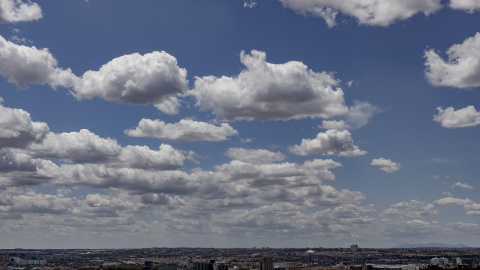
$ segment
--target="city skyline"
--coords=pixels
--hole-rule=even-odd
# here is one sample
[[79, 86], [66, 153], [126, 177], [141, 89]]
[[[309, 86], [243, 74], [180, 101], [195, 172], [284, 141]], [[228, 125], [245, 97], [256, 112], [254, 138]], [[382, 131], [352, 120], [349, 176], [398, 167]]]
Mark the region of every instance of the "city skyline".
[[157, 246], [186, 247], [348, 247], [354, 243], [361, 247], [384, 248], [403, 244], [444, 243], [477, 247], [480, 239], [480, 140], [480, 3], [474, 0], [390, 0], [386, 1], [346, 0], [340, 2], [321, 0], [150, 1], [58, 0], [0, 0], [0, 248], [137, 248]]

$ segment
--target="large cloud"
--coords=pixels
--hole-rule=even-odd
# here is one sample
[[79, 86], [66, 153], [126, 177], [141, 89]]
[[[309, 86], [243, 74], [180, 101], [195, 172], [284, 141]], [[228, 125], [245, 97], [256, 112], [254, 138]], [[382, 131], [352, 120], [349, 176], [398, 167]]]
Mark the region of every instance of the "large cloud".
[[42, 122], [36, 122], [32, 121], [29, 113], [21, 109], [15, 109], [4, 107], [1, 103], [1, 97], [0, 100], [0, 147], [24, 147], [33, 142], [41, 142], [49, 132], [49, 128], [47, 124]]
[[179, 103], [177, 96], [183, 94], [188, 88], [187, 74], [186, 70], [178, 66], [176, 58], [163, 51], [156, 51], [142, 55], [135, 53], [118, 57], [105, 64], [97, 71], [86, 71], [81, 78], [76, 76], [68, 69], [61, 69], [53, 55], [46, 48], [42, 49], [16, 44], [6, 40], [0, 36], [0, 75], [21, 89], [26, 89], [28, 84], [48, 84], [53, 88], [59, 86], [71, 88], [72, 94], [79, 99], [90, 99], [94, 97], [99, 97], [106, 100], [120, 103], [137, 104], [154, 104], [160, 111], [170, 114], [176, 114]]
[[72, 85], [76, 78], [73, 74], [70, 69], [65, 70], [58, 67], [57, 61], [47, 49], [38, 49], [35, 47], [30, 47], [16, 44], [6, 40], [0, 35], [0, 75], [6, 78], [10, 83], [14, 83], [17, 87], [23, 89], [27, 88], [27, 84], [43, 84], [47, 83], [53, 87], [60, 86], [66, 87]]
[[222, 123], [219, 127], [208, 123], [182, 119], [179, 123], [167, 124], [164, 122], [159, 120], [141, 119], [138, 125], [135, 129], [125, 130], [125, 134], [134, 137], [151, 137], [175, 141], [193, 142], [194, 141], [222, 141], [227, 140], [227, 137], [238, 134], [238, 131], [234, 129], [227, 123]]
[[360, 150], [357, 146], [353, 144], [353, 140], [350, 132], [346, 130], [338, 131], [340, 130], [328, 130], [324, 133], [318, 133], [316, 139], [302, 139], [301, 145], [295, 145], [290, 148], [290, 151], [294, 154], [303, 156], [307, 156], [317, 154], [323, 154], [332, 155], [337, 151], [339, 156], [344, 156], [351, 157], [358, 156], [366, 154], [366, 151]]
[[391, 161], [393, 160], [383, 158], [379, 158], [377, 159], [373, 159], [369, 165], [381, 167], [380, 168], [380, 170], [390, 173], [397, 171], [401, 168], [401, 164], [396, 162]]
[[447, 86], [461, 88], [470, 88], [480, 86], [480, 33], [477, 33], [475, 36], [468, 38], [461, 44], [456, 44], [450, 47], [446, 52], [448, 57], [446, 61], [432, 49], [425, 52], [425, 56], [426, 60], [425, 64], [426, 68], [426, 76], [430, 83], [436, 86]]
[[441, 123], [442, 127], [449, 128], [455, 128], [472, 127], [480, 124], [480, 112], [476, 110], [474, 106], [467, 106], [467, 107], [457, 110], [456, 111], [453, 107], [449, 107], [444, 110], [440, 107], [437, 108], [438, 114], [434, 116], [433, 120], [437, 122]]
[[213, 76], [201, 77], [196, 77], [194, 89], [189, 92], [197, 98], [197, 104], [201, 110], [212, 110], [217, 115], [227, 120], [256, 119], [263, 121], [297, 119], [309, 117], [316, 118], [329, 118], [347, 113], [348, 109], [344, 103], [343, 91], [339, 89], [332, 89], [339, 83], [332, 75], [324, 72], [318, 73], [311, 70], [301, 62], [293, 61], [282, 64], [273, 64], [266, 62], [266, 54], [260, 51], [252, 50], [250, 54], [246, 54], [242, 51], [239, 59], [247, 67], [237, 77], [224, 77], [218, 78]]
[[476, 0], [450, 0], [450, 7], [453, 9], [458, 9], [463, 10], [469, 13], [472, 13], [478, 10], [480, 10], [480, 2]]
[[28, 1], [26, 3], [21, 0], [2, 0], [0, 3], [0, 23], [12, 23], [24, 21], [28, 21], [37, 20], [42, 18], [42, 11], [39, 5], [35, 3]]
[[336, 22], [336, 15], [340, 12], [353, 17], [357, 19], [360, 24], [382, 26], [388, 26], [396, 21], [408, 19], [418, 13], [422, 13], [428, 15], [437, 11], [442, 8], [441, 0], [426, 0], [422, 1], [414, 0], [344, 0], [340, 1], [334, 0], [279, 0], [284, 6], [297, 12], [303, 15], [311, 15], [323, 18], [329, 27], [335, 26]]
[[162, 104], [163, 100], [182, 93], [187, 89], [188, 85], [186, 78], [187, 73], [185, 69], [178, 67], [176, 58], [163, 51], [156, 51], [142, 55], [135, 53], [118, 57], [105, 64], [97, 71], [89, 71], [85, 72], [81, 79], [77, 80], [74, 86], [74, 95], [78, 98], [84, 98], [89, 99], [95, 97], [99, 97], [103, 99], [120, 103], [141, 104]]

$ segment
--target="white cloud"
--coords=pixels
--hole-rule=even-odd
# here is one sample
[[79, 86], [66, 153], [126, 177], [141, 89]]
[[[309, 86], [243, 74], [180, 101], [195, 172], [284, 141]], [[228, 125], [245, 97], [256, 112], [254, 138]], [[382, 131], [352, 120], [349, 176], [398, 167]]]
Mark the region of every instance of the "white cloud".
[[465, 183], [464, 183], [457, 182], [453, 184], [452, 187], [453, 188], [457, 187], [465, 189], [473, 189], [474, 187]]
[[402, 202], [390, 205], [390, 207], [383, 212], [383, 214], [390, 215], [397, 215], [401, 217], [419, 218], [429, 216], [434, 216], [438, 214], [438, 210], [436, 210], [434, 204], [421, 201], [412, 200], [408, 202]]
[[453, 9], [458, 9], [463, 10], [469, 13], [472, 13], [476, 11], [480, 10], [480, 2], [476, 0], [450, 0], [450, 7]]
[[257, 4], [258, 3], [252, 0], [245, 0], [244, 3], [244, 8], [250, 8], [250, 9], [255, 7]]
[[367, 102], [357, 101], [354, 101], [354, 105], [350, 107], [348, 113], [345, 115], [347, 123], [352, 127], [356, 129], [365, 126], [370, 120], [374, 115], [381, 111], [376, 107]]
[[115, 167], [133, 168], [151, 170], [166, 170], [177, 169], [182, 166], [185, 158], [181, 152], [166, 144], [160, 146], [158, 151], [152, 150], [145, 146], [135, 146], [129, 145], [125, 147], [121, 147], [114, 139], [108, 138], [102, 138], [86, 129], [83, 129], [78, 132], [63, 133], [57, 134], [51, 133], [40, 143], [28, 145], [28, 152], [31, 156], [39, 158], [56, 158], [75, 163], [100, 163]]
[[464, 205], [464, 209], [466, 210], [466, 214], [469, 215], [480, 215], [480, 204], [476, 203], [474, 203], [470, 204]]
[[151, 137], [168, 140], [190, 142], [202, 140], [205, 141], [226, 141], [228, 136], [237, 135], [238, 131], [234, 129], [227, 123], [223, 123], [219, 126], [217, 126], [203, 122], [182, 119], [180, 122], [172, 124], [167, 124], [164, 122], [159, 120], [141, 119], [137, 127], [134, 129], [125, 130], [125, 134], [134, 137]]
[[71, 213], [76, 204], [76, 200], [73, 198], [67, 198], [55, 195], [43, 194], [39, 194], [32, 190], [30, 190], [23, 194], [16, 194], [16, 196], [12, 196], [12, 204], [6, 207], [6, 210], [12, 212], [43, 214], [64, 214]]
[[302, 139], [301, 145], [295, 145], [290, 148], [290, 151], [294, 154], [304, 156], [312, 155], [317, 154], [323, 154], [332, 155], [337, 151], [339, 156], [346, 156], [351, 157], [358, 156], [366, 154], [366, 151], [359, 150], [358, 146], [353, 144], [353, 140], [350, 132], [346, 130], [338, 131], [340, 130], [328, 130], [324, 133], [318, 133], [316, 139]]
[[166, 97], [158, 103], [155, 104], [155, 107], [162, 112], [167, 114], [174, 115], [178, 113], [178, 109], [180, 105], [179, 100], [176, 98], [178, 97], [170, 96], [168, 97]]
[[284, 160], [286, 157], [285, 155], [279, 152], [273, 152], [268, 150], [262, 149], [255, 149], [233, 148], [229, 148], [226, 155], [233, 159], [238, 160], [249, 163], [267, 163]]
[[72, 94], [79, 99], [90, 99], [96, 97], [109, 101], [132, 104], [153, 104], [161, 111], [168, 114], [176, 114], [180, 104], [176, 96], [183, 94], [188, 88], [187, 74], [186, 70], [178, 66], [176, 58], [163, 51], [161, 52], [156, 51], [142, 55], [135, 53], [118, 57], [105, 64], [97, 71], [86, 71], [81, 78], [74, 75], [70, 69], [61, 69], [53, 55], [46, 48], [40, 49], [16, 44], [6, 40], [0, 36], [0, 75], [7, 78], [8, 82], [13, 83], [20, 89], [26, 89], [29, 84], [48, 84], [53, 88], [59, 86], [71, 88]]
[[301, 165], [293, 163], [267, 164], [257, 164], [234, 160], [229, 163], [224, 164], [215, 167], [218, 177], [224, 181], [229, 181], [237, 183], [243, 182], [247, 183], [250, 187], [283, 186], [289, 186], [293, 187], [300, 186], [308, 186], [317, 185], [322, 181], [335, 181], [335, 175], [329, 170], [341, 166], [341, 164], [332, 160], [322, 160], [316, 159], [311, 161], [307, 161]]
[[345, 130], [350, 128], [351, 127], [342, 120], [338, 121], [334, 120], [323, 120], [322, 123], [323, 124], [319, 127], [321, 128], [329, 130], [334, 130], [332, 129], [341, 130]]
[[45, 140], [38, 144], [33, 144], [28, 148], [31, 152], [32, 156], [63, 159], [76, 163], [82, 163], [87, 162], [89, 163], [106, 162], [110, 159], [120, 155], [121, 147], [115, 140], [108, 138], [106, 139], [102, 138], [86, 129], [83, 129], [78, 132], [62, 133], [58, 134], [50, 133], [46, 136]]
[[456, 44], [450, 47], [447, 51], [448, 60], [446, 61], [432, 49], [425, 52], [426, 77], [430, 83], [436, 86], [447, 86], [461, 88], [470, 88], [480, 86], [480, 33], [477, 33], [475, 36], [467, 38], [462, 44]]
[[391, 161], [393, 160], [383, 158], [379, 158], [377, 159], [373, 159], [370, 165], [375, 166], [379, 166], [381, 171], [382, 170], [386, 172], [389, 173], [391, 173], [397, 171], [401, 168], [401, 164], [396, 162]]
[[57, 61], [47, 49], [38, 49], [35, 47], [30, 47], [16, 44], [6, 40], [0, 35], [0, 75], [7, 78], [8, 82], [13, 83], [19, 88], [23, 89], [27, 88], [27, 84], [43, 84], [47, 83], [52, 87], [61, 86], [66, 87], [72, 85], [76, 79], [75, 75], [71, 71], [70, 69], [65, 70], [58, 67], [57, 65]]
[[41, 142], [49, 132], [49, 128], [47, 124], [42, 122], [36, 122], [32, 121], [29, 113], [21, 109], [14, 109], [5, 107], [0, 103], [0, 147], [24, 147], [33, 142]]
[[33, 3], [27, 0], [26, 2], [19, 0], [0, 0], [0, 23], [13, 23], [17, 22], [37, 20], [42, 18], [42, 11], [40, 7], [37, 3]]
[[42, 161], [37, 159], [32, 159], [30, 155], [21, 152], [17, 149], [7, 148], [0, 148], [0, 172], [4, 173], [10, 171], [28, 171], [33, 172], [37, 170], [41, 165]]
[[465, 205], [472, 204], [473, 202], [472, 200], [468, 199], [469, 198], [463, 199], [450, 197], [446, 197], [432, 202], [439, 205]]
[[441, 0], [426, 0], [422, 1], [412, 0], [384, 0], [380, 1], [362, 0], [344, 0], [340, 1], [332, 0], [312, 0], [308, 1], [298, 0], [279, 0], [284, 6], [297, 12], [303, 15], [310, 15], [323, 18], [329, 27], [335, 26], [336, 22], [336, 15], [340, 12], [353, 17], [357, 19], [360, 24], [379, 26], [387, 26], [399, 20], [405, 20], [413, 16], [418, 13], [423, 13], [427, 15], [434, 13], [442, 8]]
[[[139, 104], [159, 104], [160, 109], [167, 111], [172, 111], [171, 106], [175, 106], [169, 98], [183, 93], [187, 89], [188, 85], [186, 78], [187, 73], [185, 69], [178, 67], [176, 58], [163, 51], [161, 52], [156, 51], [142, 55], [135, 53], [118, 57], [105, 64], [97, 71], [89, 71], [85, 72], [81, 79], [77, 80], [74, 86], [74, 95], [78, 98], [84, 98], [89, 99], [95, 97], [99, 97], [103, 99], [120, 103]], [[165, 98], [171, 103], [166, 108]]]
[[139, 104], [154, 104], [160, 111], [170, 114], [178, 113], [179, 102], [176, 97], [188, 89], [188, 82], [186, 78], [187, 73], [185, 69], [178, 67], [176, 58], [164, 52], [155, 51], [144, 55], [136, 53], [117, 57], [101, 67], [98, 71], [88, 71], [80, 78], [75, 76], [70, 69], [62, 69], [58, 67], [57, 61], [47, 49], [39, 49], [13, 43], [0, 36], [0, 75], [6, 78], [10, 83], [14, 83], [19, 89], [26, 89], [28, 84], [48, 84], [53, 88], [59, 86], [72, 88], [72, 94], [79, 99], [90, 99], [94, 97], [99, 97], [106, 100], [120, 103]]
[[441, 123], [442, 127], [449, 128], [453, 128], [472, 127], [480, 124], [480, 112], [476, 110], [474, 106], [467, 106], [467, 107], [457, 110], [456, 111], [453, 107], [449, 107], [444, 110], [443, 108], [437, 106], [438, 114], [434, 116], [433, 120], [437, 122]]
[[171, 146], [167, 144], [160, 144], [159, 150], [155, 151], [146, 146], [132, 146], [130, 145], [123, 148], [118, 158], [119, 162], [113, 164], [120, 167], [135, 168], [149, 170], [171, 170], [180, 168], [183, 164], [185, 158], [181, 151], [175, 149]]
[[335, 91], [332, 87], [336, 86], [338, 82], [332, 75], [325, 72], [317, 73], [309, 69], [302, 62], [292, 61], [282, 64], [273, 64], [266, 62], [266, 54], [260, 51], [252, 50], [250, 54], [246, 54], [242, 51], [239, 59], [246, 67], [237, 77], [224, 77], [219, 78], [212, 76], [196, 77], [194, 89], [189, 92], [197, 98], [197, 104], [201, 110], [212, 110], [217, 115], [227, 120], [256, 119], [264, 121], [275, 120], [299, 119], [308, 117], [317, 118], [329, 118], [347, 113], [348, 109], [344, 104], [343, 91], [338, 87]]

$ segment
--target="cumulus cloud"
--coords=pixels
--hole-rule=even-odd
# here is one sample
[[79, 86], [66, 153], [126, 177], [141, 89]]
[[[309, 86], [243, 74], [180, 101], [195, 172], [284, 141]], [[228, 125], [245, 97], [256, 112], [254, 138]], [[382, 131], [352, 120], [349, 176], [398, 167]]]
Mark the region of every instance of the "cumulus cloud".
[[469, 215], [480, 215], [480, 204], [476, 203], [474, 203], [470, 204], [464, 205], [464, 209], [466, 210], [466, 214]]
[[335, 175], [329, 170], [341, 166], [341, 164], [332, 160], [324, 160], [316, 159], [311, 161], [307, 161], [302, 164], [288, 163], [288, 162], [277, 164], [265, 163], [267, 164], [254, 164], [236, 160], [215, 167], [217, 176], [224, 181], [231, 181], [237, 183], [245, 183], [252, 187], [291, 186], [289, 187], [318, 185], [321, 181], [335, 181]]
[[383, 212], [383, 214], [390, 215], [397, 215], [401, 217], [419, 218], [424, 217], [430, 216], [434, 216], [438, 214], [438, 210], [436, 210], [434, 204], [430, 203], [423, 202], [423, 201], [412, 200], [408, 202], [402, 202], [390, 205], [390, 207]]
[[34, 46], [30, 47], [13, 43], [0, 36], [0, 75], [21, 89], [27, 88], [28, 84], [48, 84], [53, 88], [58, 86], [70, 88], [73, 95], [79, 99], [90, 99], [96, 97], [119, 103], [138, 104], [153, 104], [161, 111], [168, 114], [174, 114], [178, 112], [179, 102], [176, 96], [184, 94], [188, 87], [187, 74], [186, 70], [178, 66], [176, 58], [163, 51], [161, 52], [156, 51], [142, 55], [135, 53], [118, 57], [105, 64], [97, 71], [86, 71], [81, 78], [76, 76], [68, 69], [59, 68], [57, 61], [47, 49], [38, 49]]
[[78, 132], [60, 133], [61, 134], [49, 133], [41, 143], [28, 145], [27, 151], [32, 157], [41, 158], [55, 158], [74, 163], [97, 163], [108, 164], [116, 167], [137, 168], [150, 170], [153, 169], [161, 170], [176, 169], [182, 166], [185, 158], [181, 152], [166, 144], [160, 146], [158, 151], [152, 150], [146, 146], [135, 146], [129, 145], [125, 147], [120, 146], [114, 139], [108, 138], [102, 138], [86, 129], [83, 129]]
[[476, 35], [468, 38], [461, 44], [456, 44], [450, 47], [446, 52], [448, 57], [446, 61], [432, 49], [426, 51], [425, 54], [426, 61], [425, 63], [426, 69], [425, 73], [428, 80], [432, 85], [439, 86], [446, 86], [460, 88], [470, 88], [480, 86], [480, 33], [476, 33]]
[[242, 161], [250, 163], [267, 163], [284, 160], [286, 157], [285, 155], [279, 152], [273, 152], [268, 150], [262, 149], [255, 149], [233, 148], [229, 148], [226, 155], [233, 159]]
[[477, 111], [474, 106], [468, 106], [458, 110], [456, 110], [452, 107], [448, 107], [444, 110], [442, 107], [437, 107], [438, 114], [434, 116], [433, 120], [437, 122], [441, 123], [442, 127], [449, 128], [453, 128], [472, 127], [480, 124], [480, 111]]
[[65, 70], [58, 67], [57, 61], [47, 49], [38, 49], [34, 46], [30, 47], [22, 45], [18, 45], [7, 40], [0, 36], [0, 75], [6, 78], [10, 83], [14, 83], [18, 88], [23, 89], [27, 88], [27, 84], [44, 84], [48, 83], [51, 87], [61, 86], [65, 87], [73, 85], [74, 81], [76, 80], [76, 76], [72, 73], [70, 69]]
[[37, 20], [42, 18], [42, 11], [39, 5], [28, 0], [25, 2], [21, 0], [2, 0], [0, 3], [0, 24], [5, 23], [12, 23], [26, 21], [30, 21]]
[[313, 0], [309, 1], [297, 0], [279, 0], [284, 6], [295, 11], [300, 14], [305, 15], [309, 15], [323, 18], [329, 27], [336, 26], [336, 17], [339, 12], [357, 19], [359, 24], [375, 26], [387, 26], [397, 21], [408, 19], [418, 13], [422, 13], [426, 15], [434, 13], [442, 8], [441, 0], [428, 0], [424, 1], [410, 0], [386, 0], [380, 1], [358, 0], [345, 0], [341, 1], [327, 0]]
[[238, 135], [238, 131], [234, 129], [227, 123], [223, 123], [219, 126], [217, 126], [203, 122], [183, 119], [180, 122], [172, 124], [167, 124], [164, 122], [159, 120], [141, 119], [137, 127], [134, 129], [125, 130], [125, 134], [134, 137], [151, 137], [168, 140], [189, 142], [198, 141], [222, 141], [227, 140], [228, 136]]
[[36, 122], [32, 121], [30, 114], [22, 109], [16, 109], [5, 107], [0, 103], [0, 147], [24, 147], [33, 142], [41, 142], [49, 132], [49, 128], [47, 124], [42, 122]]
[[46, 137], [44, 141], [38, 144], [34, 144], [29, 147], [32, 156], [40, 157], [64, 159], [76, 163], [90, 163], [105, 162], [114, 157], [118, 156], [121, 150], [121, 146], [114, 140], [109, 138], [106, 139], [102, 138], [86, 129], [83, 129], [78, 132], [63, 133], [57, 134], [53, 133], [49, 133]]
[[379, 166], [380, 168], [380, 170], [390, 173], [397, 171], [401, 168], [401, 164], [396, 162], [391, 161], [393, 160], [383, 158], [379, 158], [377, 159], [373, 159], [370, 164], [370, 165], [375, 166]]
[[[34, 159], [29, 155], [17, 149], [7, 148], [0, 148], [0, 173], [13, 172], [11, 171], [30, 172], [34, 172], [38, 169], [43, 167], [49, 162], [44, 160], [38, 159]], [[7, 178], [13, 176], [11, 175], [7, 175]]]
[[103, 99], [120, 103], [139, 104], [153, 104], [165, 102], [164, 99], [183, 93], [187, 88], [188, 82], [186, 78], [187, 73], [185, 69], [179, 67], [176, 58], [163, 51], [155, 51], [143, 55], [135, 53], [118, 57], [105, 64], [97, 71], [88, 71], [84, 73], [81, 79], [77, 80], [74, 86], [74, 95], [78, 98], [84, 98], [89, 99], [95, 97], [99, 97]]
[[341, 120], [340, 121], [334, 120], [323, 120], [322, 123], [323, 124], [319, 127], [321, 128], [329, 130], [334, 130], [332, 129], [341, 130], [349, 129], [350, 127], [345, 121]]
[[290, 151], [294, 154], [302, 156], [307, 156], [317, 154], [322, 154], [333, 155], [336, 151], [339, 156], [343, 156], [352, 157], [363, 155], [368, 152], [361, 150], [357, 146], [353, 144], [353, 140], [350, 132], [346, 130], [338, 131], [340, 130], [328, 130], [324, 133], [318, 133], [316, 139], [302, 139], [301, 145], [295, 145], [290, 148]]
[[357, 129], [366, 125], [374, 115], [379, 113], [381, 110], [377, 107], [367, 102], [355, 100], [354, 105], [349, 107], [348, 112], [341, 117], [346, 120], [323, 120], [320, 127], [326, 129], [335, 129], [339, 130], [350, 129]]
[[274, 64], [266, 62], [266, 54], [260, 51], [252, 50], [250, 54], [241, 51], [240, 60], [247, 67], [236, 77], [224, 77], [218, 78], [213, 76], [195, 77], [195, 87], [189, 93], [197, 98], [197, 104], [201, 110], [212, 110], [217, 115], [227, 120], [256, 119], [264, 121], [298, 119], [309, 117], [316, 118], [329, 118], [347, 113], [348, 109], [344, 103], [343, 91], [339, 88], [333, 89], [339, 82], [331, 74], [324, 72], [318, 73], [308, 69], [302, 62], [292, 61], [282, 64]]
[[432, 202], [439, 205], [468, 205], [473, 203], [473, 201], [469, 199], [468, 198], [464, 199], [450, 197], [446, 197]]
[[62, 196], [53, 195], [47, 194], [39, 194], [32, 190], [31, 190], [23, 194], [17, 194], [16, 196], [12, 196], [12, 205], [8, 206], [7, 205], [8, 211], [15, 212], [25, 213], [46, 214], [64, 214], [71, 213], [76, 204], [76, 200], [73, 198], [66, 198]]
[[449, 5], [452, 9], [456, 9], [463, 10], [469, 13], [472, 13], [476, 11], [480, 10], [480, 2], [479, 2], [475, 0], [450, 0], [450, 5]]
[[471, 185], [466, 184], [468, 183], [463, 183], [457, 182], [453, 184], [452, 187], [453, 188], [457, 188], [455, 187], [466, 189], [471, 189], [475, 188]]
[[172, 170], [180, 168], [183, 164], [185, 157], [180, 151], [167, 144], [161, 144], [158, 150], [153, 150], [146, 146], [127, 146], [122, 149], [118, 158], [118, 162], [113, 164], [119, 167], [134, 168], [148, 170]]

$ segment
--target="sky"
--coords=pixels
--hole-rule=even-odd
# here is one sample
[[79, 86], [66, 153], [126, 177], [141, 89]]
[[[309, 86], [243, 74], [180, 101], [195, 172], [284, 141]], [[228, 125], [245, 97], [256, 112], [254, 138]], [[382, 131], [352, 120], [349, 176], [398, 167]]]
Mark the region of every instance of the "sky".
[[436, 242], [476, 247], [480, 241], [480, 32], [480, 3], [476, 0], [306, 0], [166, 0], [162, 1], [102, 0], [0, 0], [0, 248], [131, 248], [154, 247], [322, 247], [393, 247], [404, 243], [417, 244]]

